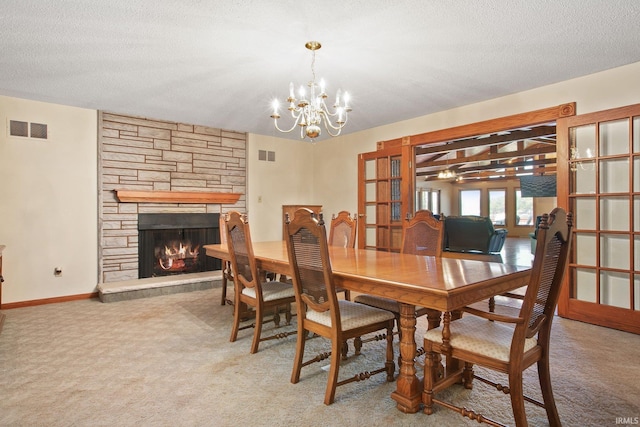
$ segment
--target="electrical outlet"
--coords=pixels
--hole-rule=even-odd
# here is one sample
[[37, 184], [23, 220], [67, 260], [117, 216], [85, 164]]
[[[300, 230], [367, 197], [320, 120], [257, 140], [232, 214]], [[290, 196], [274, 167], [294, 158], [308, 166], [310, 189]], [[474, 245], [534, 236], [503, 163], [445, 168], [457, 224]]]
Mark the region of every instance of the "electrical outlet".
[[62, 276], [62, 269], [58, 267], [55, 267], [54, 270], [54, 276], [58, 277]]

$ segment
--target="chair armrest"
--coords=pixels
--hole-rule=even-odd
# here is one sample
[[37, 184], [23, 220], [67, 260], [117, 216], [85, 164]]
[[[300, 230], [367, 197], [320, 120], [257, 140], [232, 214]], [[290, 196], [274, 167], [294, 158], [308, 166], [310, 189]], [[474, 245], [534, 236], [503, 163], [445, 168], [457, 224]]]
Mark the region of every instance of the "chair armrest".
[[490, 239], [489, 244], [489, 252], [491, 253], [500, 252], [502, 249], [505, 242], [508, 231], [507, 229], [495, 229]]
[[490, 320], [497, 321], [505, 323], [512, 323], [516, 324], [523, 323], [524, 319], [520, 317], [515, 317], [503, 315], [476, 309], [469, 307], [464, 307], [463, 311], [470, 314]]

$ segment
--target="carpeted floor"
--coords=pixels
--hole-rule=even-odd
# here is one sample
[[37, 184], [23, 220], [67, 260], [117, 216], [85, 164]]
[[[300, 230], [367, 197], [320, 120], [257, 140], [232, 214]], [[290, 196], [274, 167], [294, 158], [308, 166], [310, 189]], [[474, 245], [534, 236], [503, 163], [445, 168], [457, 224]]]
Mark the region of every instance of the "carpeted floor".
[[[219, 305], [221, 288], [106, 304], [95, 299], [6, 310], [7, 319], [0, 337], [0, 426], [345, 426], [368, 425], [395, 426], [456, 426], [477, 424], [441, 407], [431, 416], [399, 413], [390, 397], [396, 383], [386, 383], [383, 376], [337, 388], [336, 403], [328, 407], [323, 404], [327, 373], [318, 363], [303, 369], [301, 381], [296, 385], [289, 383], [296, 336], [261, 343], [258, 354], [249, 355], [252, 330], [241, 331], [236, 343], [229, 343], [232, 307]], [[553, 386], [560, 415], [564, 426], [615, 426], [617, 417], [640, 417], [640, 336], [557, 318], [553, 329], [552, 364]], [[477, 382], [472, 391], [456, 386], [440, 395], [457, 403], [507, 423], [513, 424], [508, 397]], [[341, 377], [364, 370], [367, 362], [376, 361], [376, 367], [385, 355], [381, 343], [366, 345], [361, 356], [349, 358], [341, 370]], [[533, 426], [547, 426], [544, 409], [527, 404], [529, 423]], [[535, 366], [526, 373], [526, 388], [534, 397], [539, 395]], [[310, 340], [307, 355], [329, 350], [324, 339]], [[420, 343], [423, 324], [421, 318], [417, 338]]]

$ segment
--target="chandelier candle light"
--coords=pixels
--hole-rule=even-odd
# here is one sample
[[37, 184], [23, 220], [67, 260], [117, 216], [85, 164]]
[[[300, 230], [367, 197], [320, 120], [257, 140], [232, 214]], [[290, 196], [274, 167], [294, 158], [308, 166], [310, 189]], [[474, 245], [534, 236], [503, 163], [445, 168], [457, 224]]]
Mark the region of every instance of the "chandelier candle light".
[[[336, 100], [333, 106], [334, 113], [329, 112], [325, 100], [327, 96], [324, 82], [321, 78], [320, 84], [316, 83], [315, 68], [315, 52], [321, 48], [321, 44], [316, 41], [310, 41], [305, 44], [306, 48], [312, 51], [312, 61], [311, 65], [312, 79], [307, 85], [311, 93], [307, 100], [304, 86], [299, 87], [299, 99], [295, 99], [293, 82], [289, 86], [288, 108], [294, 121], [290, 129], [284, 130], [278, 126], [278, 119], [281, 117], [278, 112], [279, 104], [277, 98], [273, 102], [273, 113], [270, 117], [274, 119], [275, 128], [279, 131], [285, 133], [292, 132], [298, 125], [301, 129], [301, 139], [307, 137], [312, 141], [321, 135], [320, 123], [322, 123], [328, 134], [333, 137], [338, 136], [347, 121], [348, 113], [352, 110], [349, 104], [349, 93], [337, 91]], [[335, 119], [335, 124], [330, 120]]]

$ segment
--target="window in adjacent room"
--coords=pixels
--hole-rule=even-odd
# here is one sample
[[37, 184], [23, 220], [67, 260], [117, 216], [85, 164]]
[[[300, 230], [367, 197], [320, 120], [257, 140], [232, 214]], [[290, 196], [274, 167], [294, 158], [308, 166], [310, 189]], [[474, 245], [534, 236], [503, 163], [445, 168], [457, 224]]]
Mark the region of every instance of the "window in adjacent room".
[[489, 210], [489, 214], [490, 218], [494, 225], [498, 225], [503, 226], [506, 224], [506, 189], [489, 189], [488, 192]]
[[481, 215], [481, 190], [460, 190], [460, 215]]
[[418, 193], [417, 210], [429, 210], [435, 214], [440, 214], [440, 190], [434, 189], [421, 189]]
[[516, 213], [515, 224], [518, 226], [530, 226], [534, 225], [533, 204], [533, 197], [522, 197], [520, 189], [515, 190]]

